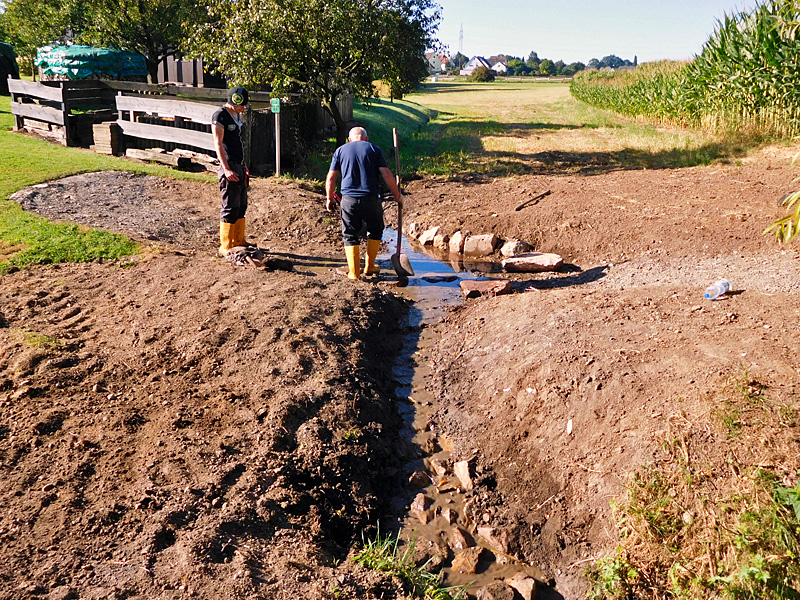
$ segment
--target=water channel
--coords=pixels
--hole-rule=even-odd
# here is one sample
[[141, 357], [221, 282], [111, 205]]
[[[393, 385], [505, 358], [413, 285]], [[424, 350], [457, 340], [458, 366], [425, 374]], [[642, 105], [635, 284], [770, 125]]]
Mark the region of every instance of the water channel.
[[[469, 586], [468, 590], [472, 595], [480, 588], [498, 579], [508, 579], [521, 572], [542, 582], [545, 576], [538, 569], [491, 549], [488, 543], [475, 534], [477, 524], [470, 523], [464, 510], [468, 497], [463, 484], [454, 472], [452, 443], [441, 433], [432, 428], [431, 419], [436, 407], [428, 386], [432, 375], [429, 358], [430, 351], [440, 335], [435, 325], [440, 321], [446, 308], [462, 302], [460, 282], [467, 279], [480, 279], [500, 270], [499, 265], [492, 262], [468, 261], [414, 245], [402, 237], [402, 253], [408, 256], [415, 272], [406, 285], [395, 290], [415, 302], [406, 317], [407, 335], [394, 369], [399, 410], [405, 424], [403, 434], [418, 451], [418, 458], [407, 465], [405, 475], [418, 485], [410, 484], [406, 493], [396, 501], [398, 516], [391, 525], [406, 543], [424, 544], [441, 550], [432, 562], [442, 560], [445, 586]], [[461, 572], [451, 566], [452, 557], [468, 547], [484, 547], [476, 572]], [[394, 277], [390, 256], [396, 245], [396, 233], [388, 228], [383, 235], [391, 251], [378, 257], [384, 273], [388, 270]]]
[[[454, 472], [453, 446], [446, 436], [432, 428], [431, 419], [436, 409], [434, 399], [428, 388], [432, 374], [428, 355], [441, 334], [436, 326], [448, 308], [463, 302], [460, 281], [484, 279], [501, 271], [500, 265], [490, 261], [469, 260], [415, 244], [402, 235], [401, 250], [411, 261], [415, 275], [406, 279], [395, 276], [391, 256], [396, 249], [397, 232], [386, 227], [383, 239], [389, 249], [378, 256], [377, 262], [381, 268], [380, 282], [391, 285], [394, 292], [401, 294], [414, 302], [402, 325], [408, 333], [393, 370], [399, 411], [404, 423], [402, 434], [414, 449], [416, 458], [407, 463], [404, 476], [412, 481], [402, 495], [395, 499], [395, 516], [380, 524], [382, 532], [390, 531], [409, 544], [440, 549], [432, 561], [441, 571], [445, 586], [467, 586], [471, 598], [482, 587], [500, 579], [508, 579], [521, 573], [542, 582], [546, 579], [541, 571], [514, 558], [500, 553], [476, 533], [477, 523], [470, 523], [465, 511], [469, 493]], [[483, 547], [476, 569], [462, 572], [452, 566], [453, 557], [465, 550]], [[341, 266], [342, 262], [315, 259], [312, 271], [330, 270]], [[563, 599], [556, 591], [540, 585], [538, 598], [551, 600]], [[415, 502], [422, 495], [425, 500], [424, 511], [419, 511]]]

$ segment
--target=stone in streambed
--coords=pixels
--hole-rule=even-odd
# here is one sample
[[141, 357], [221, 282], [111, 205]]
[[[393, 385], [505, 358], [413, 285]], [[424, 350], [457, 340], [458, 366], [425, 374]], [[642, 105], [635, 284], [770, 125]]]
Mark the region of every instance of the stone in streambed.
[[451, 237], [449, 241], [449, 250], [451, 254], [462, 254], [464, 250], [465, 236], [461, 231], [456, 231]]
[[523, 241], [515, 239], [512, 239], [505, 242], [501, 248], [500, 253], [506, 257], [513, 257], [527, 253], [529, 253], [531, 249], [530, 245]]
[[410, 508], [410, 512], [414, 516], [423, 524], [427, 524], [433, 516], [430, 507], [432, 503], [432, 500], [420, 492], [415, 498]]
[[495, 296], [513, 293], [513, 286], [510, 280], [494, 280], [487, 280], [481, 281], [469, 280], [461, 281], [460, 286], [462, 291], [462, 295], [466, 298], [473, 298], [483, 296]]
[[502, 266], [505, 271], [510, 272], [541, 272], [558, 270], [563, 264], [563, 258], [557, 254], [543, 253], [528, 253], [508, 258], [502, 261]]
[[499, 238], [494, 234], [484, 234], [482, 235], [468, 236], [465, 240], [464, 245], [463, 254], [467, 256], [489, 256], [493, 253], [499, 242]]
[[432, 245], [437, 234], [438, 234], [440, 227], [436, 226], [429, 229], [424, 232], [420, 236], [418, 240], [421, 245]]
[[505, 583], [512, 587], [523, 600], [535, 600], [537, 596], [536, 583], [535, 579], [521, 572], [516, 574], [513, 578], [507, 579], [506, 578]]
[[495, 581], [480, 589], [478, 591], [476, 595], [477, 600], [514, 600], [514, 589], [504, 582], [502, 581]]
[[475, 574], [484, 548], [476, 547], [471, 548], [468, 548], [457, 554], [453, 559], [451, 569], [455, 572], [465, 574]]

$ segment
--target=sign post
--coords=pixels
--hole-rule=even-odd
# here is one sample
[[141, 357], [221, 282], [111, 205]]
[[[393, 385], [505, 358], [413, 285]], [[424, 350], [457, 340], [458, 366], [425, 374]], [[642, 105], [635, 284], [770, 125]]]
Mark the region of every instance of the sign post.
[[271, 110], [275, 116], [275, 130], [276, 152], [276, 176], [280, 176], [281, 172], [280, 162], [281, 158], [280, 128], [280, 104], [281, 106], [280, 98], [271, 98]]

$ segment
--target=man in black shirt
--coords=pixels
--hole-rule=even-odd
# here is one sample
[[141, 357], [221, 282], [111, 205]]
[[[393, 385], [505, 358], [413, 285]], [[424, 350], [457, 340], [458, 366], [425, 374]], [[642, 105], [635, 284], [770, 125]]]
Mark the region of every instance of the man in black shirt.
[[212, 129], [215, 148], [220, 165], [218, 173], [220, 190], [222, 197], [220, 216], [220, 244], [219, 253], [224, 257], [232, 247], [245, 245], [245, 214], [247, 207], [247, 181], [249, 174], [244, 164], [244, 155], [241, 134], [241, 116], [248, 104], [248, 93], [245, 88], [238, 86], [228, 90], [227, 103], [212, 115]]

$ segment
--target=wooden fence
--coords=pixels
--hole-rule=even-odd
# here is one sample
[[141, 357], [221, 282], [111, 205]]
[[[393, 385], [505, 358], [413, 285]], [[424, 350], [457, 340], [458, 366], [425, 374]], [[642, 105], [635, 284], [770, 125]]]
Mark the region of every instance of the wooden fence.
[[[150, 84], [103, 80], [35, 83], [17, 80], [9, 80], [16, 129], [32, 128], [41, 132], [44, 128], [65, 145], [89, 147], [93, 142], [92, 124], [116, 121], [123, 135], [123, 142], [127, 147], [142, 148], [160, 147], [168, 151], [183, 148], [214, 155], [213, 136], [211, 132], [211, 116], [226, 100], [228, 90], [165, 84]], [[281, 164], [290, 168], [306, 155], [313, 141], [331, 133], [333, 122], [318, 102], [305, 102], [295, 97], [285, 99], [281, 109]], [[270, 92], [250, 92], [250, 110], [245, 112], [243, 133], [246, 161], [254, 173], [268, 173], [274, 166], [275, 141], [274, 118], [269, 109], [271, 96]], [[339, 110], [346, 121], [352, 120], [352, 96], [338, 99]]]
[[9, 79], [8, 83], [11, 96], [11, 107], [15, 120], [15, 130], [24, 129], [26, 120], [34, 121], [32, 128], [48, 132], [48, 136], [67, 146], [88, 146], [91, 141], [91, 127], [93, 123], [114, 119], [113, 91], [99, 81], [63, 82], [52, 82], [46, 85], [23, 80]]

